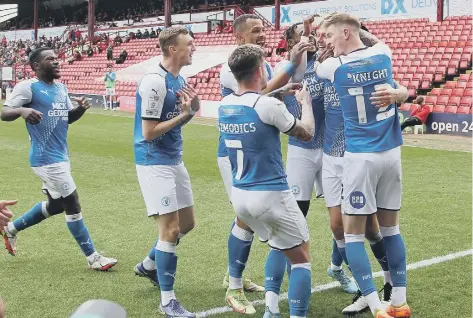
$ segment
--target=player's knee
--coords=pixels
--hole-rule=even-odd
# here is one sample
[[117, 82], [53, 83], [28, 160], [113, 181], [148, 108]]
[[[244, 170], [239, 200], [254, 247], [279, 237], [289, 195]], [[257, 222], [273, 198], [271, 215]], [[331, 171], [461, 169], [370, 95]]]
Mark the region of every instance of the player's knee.
[[72, 215], [81, 213], [81, 208], [77, 191], [75, 191], [67, 197], [62, 199], [65, 209], [67, 215]]
[[188, 221], [184, 224], [179, 226], [180, 230], [180, 234], [179, 232], [180, 237], [178, 238], [180, 238], [186, 234], [192, 231], [195, 227], [196, 223], [195, 224], [195, 219], [193, 219]]
[[177, 241], [181, 232], [181, 230], [178, 223], [171, 223], [161, 231], [160, 232], [160, 239], [163, 240], [170, 242], [177, 242]]
[[297, 203], [300, 209], [304, 216], [305, 218], [307, 215], [309, 210], [310, 204], [310, 200], [306, 201], [297, 201]]
[[[48, 215], [47, 217], [63, 213], [64, 212], [64, 208], [62, 203], [60, 199], [55, 199], [49, 198], [49, 200], [46, 204], [46, 211]], [[44, 215], [44, 210], [43, 213]]]

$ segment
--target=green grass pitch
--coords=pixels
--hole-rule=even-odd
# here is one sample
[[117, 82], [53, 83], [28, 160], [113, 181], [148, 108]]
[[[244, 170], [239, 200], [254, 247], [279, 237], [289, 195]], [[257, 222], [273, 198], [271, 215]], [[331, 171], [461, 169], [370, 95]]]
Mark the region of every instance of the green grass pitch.
[[[147, 254], [157, 235], [153, 221], [147, 218], [135, 171], [132, 140], [133, 120], [128, 116], [107, 116], [87, 113], [81, 120], [70, 127], [69, 143], [73, 176], [77, 184], [85, 221], [98, 250], [119, 260], [119, 264], [108, 273], [93, 272], [87, 269], [85, 258], [69, 233], [63, 216], [56, 216], [19, 234], [17, 257], [8, 256], [6, 250], [0, 249], [0, 294], [5, 300], [8, 318], [66, 317], [80, 304], [88, 299], [101, 298], [118, 302], [126, 308], [130, 318], [157, 317], [159, 291], [146, 280], [135, 276], [132, 268]], [[403, 205], [401, 215], [401, 228], [407, 245], [408, 264], [472, 248], [471, 153], [466, 153], [403, 147]], [[215, 126], [190, 124], [184, 128], [184, 161], [190, 174], [194, 193], [197, 228], [182, 240], [177, 252], [179, 259], [175, 293], [187, 308], [196, 311], [204, 311], [225, 305], [221, 282], [227, 266], [227, 240], [234, 213], [223, 188], [216, 162], [218, 132]], [[408, 272], [408, 299], [413, 311], [413, 317], [472, 317], [471, 291], [472, 257], [468, 256]], [[5, 199], [20, 199], [19, 204], [12, 209], [17, 217], [37, 202], [45, 199], [41, 192], [41, 183], [29, 167], [28, 158], [29, 141], [23, 120], [12, 123], [0, 122], [0, 155], [1, 167], [0, 198]], [[323, 200], [312, 200], [308, 221], [311, 232], [311, 251], [314, 286], [332, 282], [325, 273], [330, 261], [331, 239], [328, 216]], [[336, 288], [312, 295], [309, 317], [342, 317], [341, 309], [351, 302], [351, 296]], [[260, 284], [264, 283], [264, 263], [268, 250], [267, 246], [255, 241], [245, 274]], [[288, 306], [286, 300], [280, 304], [283, 316], [288, 318]], [[264, 295], [248, 294], [250, 300], [264, 299]], [[216, 317], [238, 317], [236, 313], [224, 313]], [[257, 317], [261, 317], [264, 310], [263, 306], [257, 306]], [[380, 271], [379, 265], [373, 261], [373, 271]], [[375, 281], [381, 287], [382, 277]], [[286, 278], [282, 290], [287, 291]]]

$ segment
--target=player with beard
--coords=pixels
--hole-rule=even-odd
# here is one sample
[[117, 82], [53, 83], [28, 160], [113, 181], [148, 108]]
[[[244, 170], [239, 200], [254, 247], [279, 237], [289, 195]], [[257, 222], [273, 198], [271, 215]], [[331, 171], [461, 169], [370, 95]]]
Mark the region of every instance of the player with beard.
[[63, 84], [55, 81], [60, 78], [60, 66], [59, 61], [54, 51], [48, 48], [40, 48], [33, 51], [29, 58], [30, 66], [36, 74], [36, 78], [24, 81], [17, 84], [1, 111], [1, 121], [13, 121], [21, 117], [26, 120], [26, 125], [31, 141], [31, 146], [29, 159], [33, 171], [43, 182], [43, 191], [49, 200], [37, 203], [25, 214], [11, 222], [0, 231], [4, 238], [5, 247], [12, 256], [16, 255], [16, 242], [18, 232], [37, 224], [51, 216], [61, 214], [65, 211], [66, 222], [69, 230], [86, 257], [89, 268], [105, 272], [116, 264], [117, 260], [105, 257], [97, 252], [91, 239], [88, 230], [83, 221], [78, 193], [71, 172], [67, 140], [68, 126], [81, 118], [90, 106], [85, 98], [77, 99], [79, 106], [74, 108], [68, 94], [67, 87]]
[[[223, 284], [227, 289], [226, 300], [236, 312], [250, 314], [256, 311], [247, 299], [243, 291], [265, 291], [263, 287], [256, 285], [248, 279], [243, 280], [242, 276], [250, 251], [253, 238], [253, 231], [237, 217], [232, 225], [228, 243], [229, 262], [228, 271]], [[262, 93], [266, 94], [287, 84], [291, 76], [302, 79], [306, 66], [306, 60], [302, 55], [311, 45], [307, 43], [301, 43], [294, 48], [293, 57], [284, 72], [274, 77], [271, 67], [265, 60], [264, 64], [266, 75], [268, 80]], [[237, 45], [253, 44], [264, 47], [265, 38], [263, 21], [257, 15], [245, 14], [235, 19], [233, 26]], [[218, 164], [227, 193], [230, 199], [232, 186], [232, 172], [227, 150], [224, 141], [220, 138], [218, 150]], [[220, 76], [222, 96], [226, 96], [238, 91], [238, 84], [228, 64], [224, 63]], [[265, 267], [266, 291], [272, 289], [268, 285], [273, 281], [267, 278], [274, 277], [273, 270], [277, 264], [284, 273], [286, 260], [282, 252], [274, 251], [275, 258], [269, 257], [267, 264], [274, 264]], [[301, 85], [291, 84], [285, 87], [288, 92]], [[260, 237], [263, 242], [268, 238]], [[284, 262], [277, 262], [280, 258]]]
[[[299, 206], [304, 215], [307, 215], [314, 187], [314, 183], [317, 183], [317, 176], [321, 176], [322, 172], [322, 156], [324, 137], [324, 125], [325, 121], [324, 100], [324, 81], [318, 78], [314, 73], [314, 64], [316, 63], [319, 53], [324, 50], [324, 42], [315, 41], [313, 29], [317, 30], [319, 21], [318, 16], [311, 16], [305, 19], [303, 23], [296, 23], [286, 30], [286, 37], [289, 49], [309, 36], [314, 46], [314, 52], [308, 52], [307, 70], [303, 79], [307, 82], [311, 94], [314, 117], [316, 125], [316, 133], [310, 142], [303, 142], [295, 138], [290, 137], [289, 142], [287, 158], [287, 166], [288, 182], [297, 200]], [[328, 270], [329, 276], [339, 281], [343, 289], [348, 293], [355, 293], [357, 289], [356, 285], [350, 277], [343, 271], [342, 267], [343, 259], [333, 239], [332, 248], [331, 265]], [[282, 98], [290, 112], [298, 118], [301, 114], [301, 106], [293, 96], [287, 96]], [[275, 68], [278, 69], [286, 64], [288, 61], [283, 61]], [[316, 43], [318, 51], [315, 50]]]

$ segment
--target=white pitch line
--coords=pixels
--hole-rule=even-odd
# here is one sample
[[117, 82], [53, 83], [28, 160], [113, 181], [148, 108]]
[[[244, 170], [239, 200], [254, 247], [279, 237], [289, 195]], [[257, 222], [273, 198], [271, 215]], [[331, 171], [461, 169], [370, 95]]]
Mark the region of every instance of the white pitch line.
[[[450, 261], [459, 258], [465, 257], [473, 254], [473, 250], [472, 249], [432, 258], [407, 265], [407, 270], [413, 270], [417, 269], [431, 266], [437, 264]], [[219, 307], [200, 312], [197, 313], [197, 317], [207, 317], [228, 312], [232, 312], [231, 307], [226, 306], [224, 307]], [[316, 286], [312, 288], [312, 293], [316, 293], [332, 289], [341, 285], [337, 282], [333, 282], [328, 284], [320, 285]], [[266, 304], [264, 299], [251, 302], [254, 306], [262, 305]], [[287, 293], [284, 293], [279, 296], [279, 301], [287, 300], [288, 296]], [[384, 272], [381, 271], [373, 273], [373, 277], [382, 277]]]
[[403, 144], [403, 146], [408, 147], [424, 149], [431, 150], [447, 151], [452, 152], [473, 153], [472, 152], [472, 151], [463, 150], [449, 149], [442, 149], [431, 147], [422, 146], [412, 145]]

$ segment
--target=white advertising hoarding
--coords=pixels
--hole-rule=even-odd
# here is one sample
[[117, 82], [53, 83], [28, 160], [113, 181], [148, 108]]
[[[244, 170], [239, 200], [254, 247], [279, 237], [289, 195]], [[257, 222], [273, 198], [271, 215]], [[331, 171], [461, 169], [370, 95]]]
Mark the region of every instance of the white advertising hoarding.
[[[322, 1], [291, 4], [281, 6], [280, 19], [281, 25], [290, 25], [298, 22], [302, 22], [303, 17], [312, 14], [318, 14], [322, 16], [335, 12], [342, 12], [352, 14], [362, 19], [376, 20], [418, 18], [423, 18], [436, 19], [437, 0], [353, 0], [349, 1], [341, 0], [333, 0], [331, 1]], [[256, 8], [256, 10], [266, 18], [273, 23], [275, 22], [275, 11], [274, 6]]]

